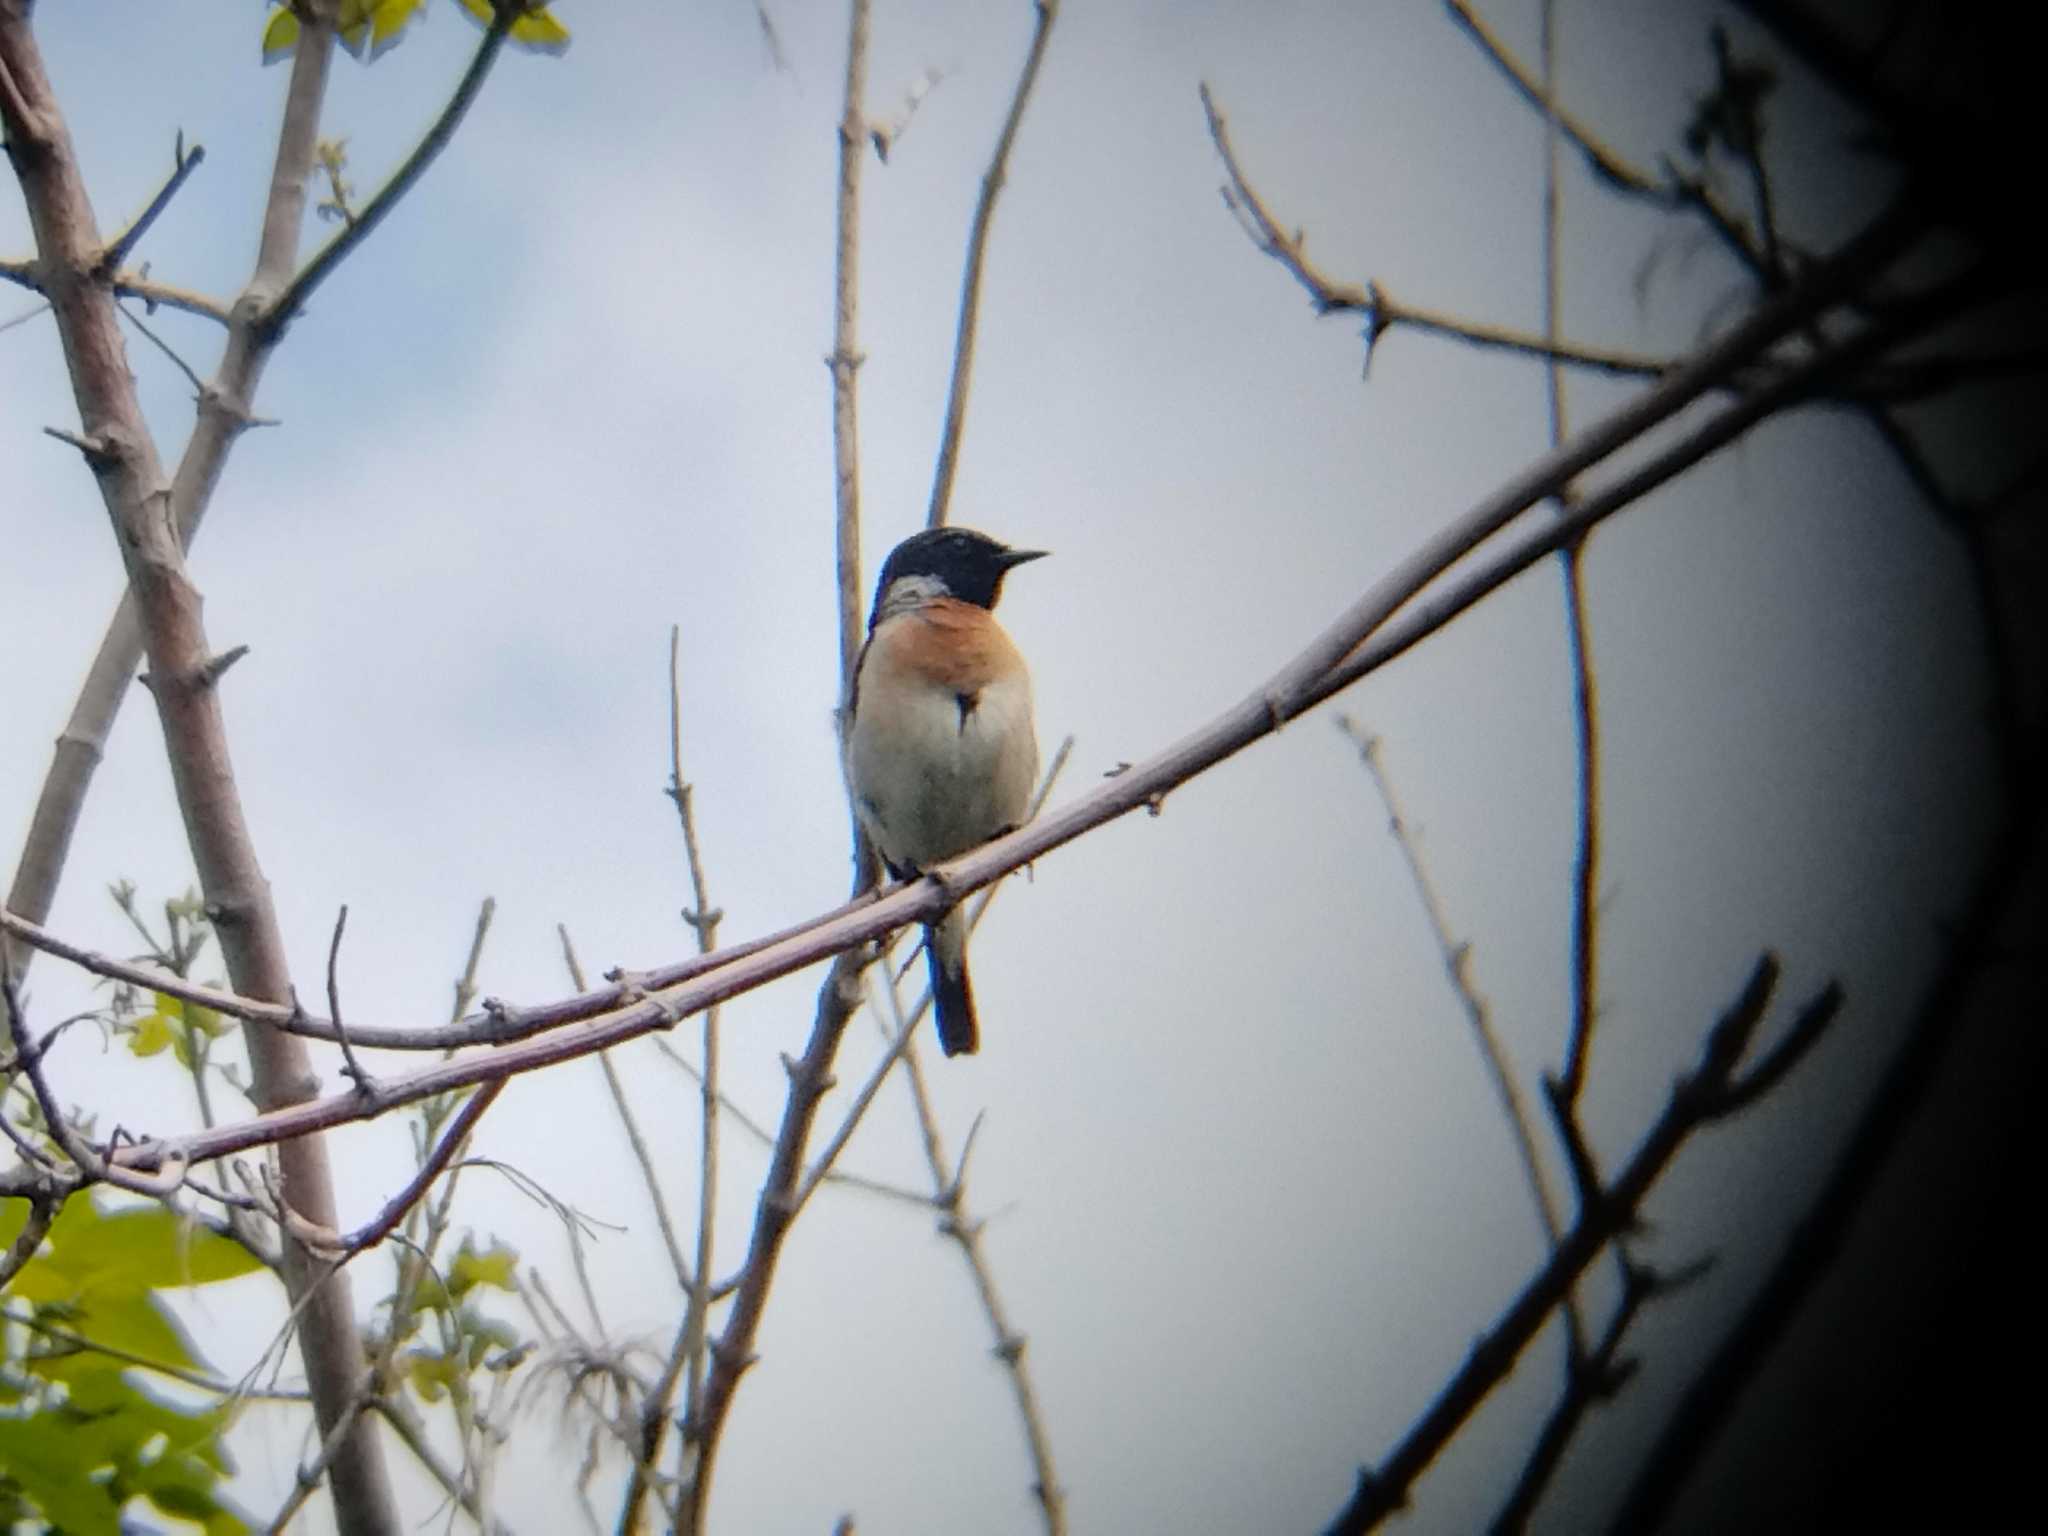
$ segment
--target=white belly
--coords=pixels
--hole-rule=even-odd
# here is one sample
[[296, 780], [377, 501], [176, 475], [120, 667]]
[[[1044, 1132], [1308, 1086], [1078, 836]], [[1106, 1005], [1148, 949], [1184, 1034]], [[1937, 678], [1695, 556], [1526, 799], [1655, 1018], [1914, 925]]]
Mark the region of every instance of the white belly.
[[897, 866], [927, 867], [953, 857], [1022, 822], [1038, 770], [1029, 680], [1021, 676], [984, 687], [964, 716], [954, 692], [938, 688], [903, 689], [890, 700], [864, 693], [847, 746], [847, 773], [862, 819], [885, 858]]

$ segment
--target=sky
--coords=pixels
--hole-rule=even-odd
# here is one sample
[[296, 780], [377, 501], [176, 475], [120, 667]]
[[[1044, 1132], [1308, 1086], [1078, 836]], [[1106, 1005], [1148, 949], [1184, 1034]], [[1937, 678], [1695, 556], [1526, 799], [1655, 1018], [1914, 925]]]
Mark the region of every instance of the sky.
[[[302, 988], [321, 976], [337, 908], [350, 908], [341, 983], [353, 1018], [440, 1020], [483, 896], [497, 900], [482, 989], [521, 1002], [566, 993], [557, 923], [592, 973], [690, 952], [688, 879], [667, 783], [669, 630], [679, 625], [683, 757], [726, 940], [773, 930], [841, 901], [850, 870], [836, 747], [830, 403], [833, 195], [845, 44], [843, 7], [767, 0], [787, 61], [775, 68], [746, 0], [556, 7], [575, 43], [561, 59], [507, 55], [447, 155], [292, 326], [214, 503], [193, 560], [215, 646], [249, 645], [225, 692], [240, 783]], [[1376, 735], [1406, 821], [1527, 1092], [1565, 1039], [1575, 769], [1559, 580], [1546, 564], [1336, 703], [1005, 884], [974, 946], [982, 1053], [926, 1066], [951, 1148], [976, 1125], [970, 1196], [1034, 1370], [1075, 1531], [1316, 1529], [1422, 1408], [1545, 1252], [1512, 1144], [1398, 849], [1336, 712]], [[1058, 801], [1236, 704], [1394, 561], [1547, 446], [1542, 374], [1532, 365], [1395, 329], [1364, 371], [1356, 320], [1320, 318], [1231, 218], [1196, 89], [1208, 81], [1257, 187], [1329, 274], [1473, 319], [1540, 328], [1542, 126], [1441, 11], [1426, 6], [1123, 0], [1063, 9], [996, 218], [954, 520], [1054, 554], [1008, 582], [1000, 616], [1032, 664], [1041, 742], [1076, 741]], [[1830, 976], [1850, 999], [1836, 1032], [1779, 1094], [1688, 1148], [1652, 1200], [1648, 1257], [1717, 1267], [1641, 1324], [1642, 1373], [1567, 1462], [1539, 1529], [1595, 1520], [1819, 1181], [1930, 969], [1984, 833], [1983, 688], [1963, 562], [1856, 421], [1816, 412], [1769, 426], [1602, 528], [1585, 567], [1603, 722], [1602, 975], [1585, 1123], [1610, 1166], [1631, 1147], [1764, 947], [1785, 963], [1778, 1022]], [[926, 1211], [837, 1189], [808, 1209], [790, 1243], [716, 1476], [719, 1529], [1035, 1530], [1022, 1437], [965, 1269]], [[1031, 5], [878, 5], [868, 79], [875, 119], [940, 71], [886, 163], [868, 162], [861, 218], [861, 472], [867, 569], [922, 522], [946, 388], [967, 222], [1033, 22]], [[182, 133], [207, 159], [139, 251], [157, 277], [228, 297], [248, 276], [287, 70], [258, 67], [256, 6], [43, 7], [36, 23], [106, 230], [148, 203]], [[0, 828], [17, 839], [121, 579], [99, 500], [75, 456], [40, 430], [76, 420], [47, 316], [0, 331], [0, 642], [13, 659], [0, 758]], [[592, 1280], [611, 1337], [664, 1345], [679, 1298], [594, 1062], [515, 1081], [478, 1143], [593, 1219]], [[1676, 354], [1734, 312], [1740, 274], [1697, 230], [1613, 199], [1566, 162], [1562, 325], [1582, 342]], [[1653, 166], [1712, 79], [1708, 6], [1561, 5], [1561, 94], [1611, 145]], [[117, 725], [51, 923], [74, 941], [129, 947], [105, 887], [125, 877], [158, 902], [192, 880], [154, 718], [138, 697]], [[370, 189], [434, 117], [477, 35], [440, 5], [374, 66], [338, 60], [325, 125]], [[1824, 248], [1875, 207], [1886, 186], [1833, 102], [1788, 69], [1772, 145], [1787, 234]], [[1412, 1529], [1465, 1530], [1498, 1508], [1559, 1379], [1552, 1331], [1418, 1487]], [[768, 1121], [811, 1020], [816, 971], [725, 1010], [727, 1089]], [[131, 1129], [190, 1125], [184, 1085], [73, 1032], [59, 1090]], [[695, 1088], [646, 1041], [618, 1055], [677, 1205], [695, 1198]], [[572, 1529], [580, 1441], [534, 1406], [503, 1474], [521, 1529]], [[549, 1211], [483, 1174], [465, 1180], [462, 1218], [572, 1292], [567, 1243]], [[218, 1367], [242, 1370], [276, 1324], [276, 1296], [246, 1282], [180, 1304]], [[371, 1213], [412, 1166], [397, 1122], [332, 1137], [344, 1224]], [[306, 1444], [301, 1419], [253, 1410], [236, 1429], [239, 1497], [274, 1509]], [[906, 1093], [892, 1084], [847, 1153], [848, 1168], [915, 1187], [926, 1177]], [[133, 331], [129, 358], [167, 463], [190, 431], [190, 386]], [[765, 1154], [736, 1133], [721, 1158], [720, 1272], [741, 1253]], [[204, 375], [221, 339], [206, 321], [160, 311], [151, 326]], [[88, 985], [42, 960], [37, 1013], [84, 1007]], [[1573, 378], [1572, 422], [1613, 409], [1633, 386]], [[1537, 6], [1503, 2], [1485, 13], [1532, 60]], [[839, 1078], [860, 1080], [877, 1034], [857, 1020]], [[26, 216], [0, 205], [0, 253], [27, 250]], [[410, 1510], [436, 1499], [391, 1447]], [[355, 1282], [366, 1308], [391, 1261], [369, 1256]]]

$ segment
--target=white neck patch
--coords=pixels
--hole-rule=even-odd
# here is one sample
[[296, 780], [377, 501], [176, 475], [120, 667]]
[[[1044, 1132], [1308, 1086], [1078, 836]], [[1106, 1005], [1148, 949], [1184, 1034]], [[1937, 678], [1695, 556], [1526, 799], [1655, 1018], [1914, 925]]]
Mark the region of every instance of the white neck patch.
[[898, 578], [890, 584], [883, 597], [875, 618], [877, 626], [886, 619], [917, 609], [934, 600], [949, 596], [950, 592], [943, 580], [932, 574], [919, 574]]

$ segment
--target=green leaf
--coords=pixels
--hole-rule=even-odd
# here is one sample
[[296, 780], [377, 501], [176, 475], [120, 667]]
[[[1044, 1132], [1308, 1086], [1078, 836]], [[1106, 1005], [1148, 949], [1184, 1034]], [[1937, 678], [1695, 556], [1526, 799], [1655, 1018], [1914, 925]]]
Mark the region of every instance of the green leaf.
[[181, 1037], [162, 1012], [153, 1012], [137, 1019], [128, 1040], [130, 1052], [140, 1058], [150, 1057], [173, 1045], [182, 1043]]
[[298, 20], [287, 7], [279, 7], [271, 14], [266, 23], [262, 39], [261, 60], [264, 65], [274, 64], [295, 52], [300, 30]]
[[[542, 7], [529, 12], [514, 22], [508, 35], [508, 40], [523, 51], [541, 53], [558, 56], [566, 51], [571, 40], [569, 31], [553, 18], [546, 7]], [[494, 18], [494, 8], [490, 0], [457, 0], [457, 4], [475, 21], [488, 29]]]
[[478, 1252], [473, 1247], [466, 1237], [448, 1272], [448, 1289], [459, 1298], [478, 1285], [489, 1285], [507, 1292], [516, 1290], [517, 1251], [506, 1244], [496, 1243], [488, 1251]]
[[218, 1438], [226, 1429], [230, 1412], [225, 1406], [185, 1409], [134, 1385], [129, 1379], [113, 1373], [105, 1373], [70, 1385], [70, 1406], [89, 1417], [90, 1427], [83, 1431], [89, 1439], [100, 1424], [115, 1427], [98, 1441], [110, 1456], [131, 1457], [160, 1435], [165, 1443], [164, 1455], [192, 1459], [223, 1474], [234, 1468]]
[[84, 1440], [76, 1434], [72, 1416], [58, 1413], [42, 1413], [24, 1419], [0, 1419], [0, 1464], [16, 1482], [25, 1498], [33, 1502], [48, 1529], [62, 1530], [68, 1536], [113, 1536], [118, 1529], [118, 1510], [107, 1490], [90, 1479], [98, 1464]]
[[245, 1275], [260, 1267], [260, 1261], [240, 1244], [186, 1220], [160, 1204], [100, 1212], [94, 1208], [97, 1221], [64, 1224], [79, 1199], [69, 1200], [51, 1231], [63, 1269], [80, 1280], [86, 1291], [141, 1291], [153, 1288], [207, 1283]]
[[[206, 1364], [179, 1324], [163, 1308], [161, 1303], [147, 1291], [120, 1295], [97, 1295], [65, 1325], [85, 1340], [158, 1364], [185, 1370], [203, 1370]], [[32, 1363], [35, 1374], [73, 1386], [91, 1377], [117, 1374], [128, 1367], [129, 1361], [87, 1350], [37, 1358]]]
[[438, 1354], [423, 1352], [413, 1352], [406, 1357], [406, 1374], [415, 1391], [425, 1403], [438, 1403], [446, 1396], [456, 1370], [454, 1362]]

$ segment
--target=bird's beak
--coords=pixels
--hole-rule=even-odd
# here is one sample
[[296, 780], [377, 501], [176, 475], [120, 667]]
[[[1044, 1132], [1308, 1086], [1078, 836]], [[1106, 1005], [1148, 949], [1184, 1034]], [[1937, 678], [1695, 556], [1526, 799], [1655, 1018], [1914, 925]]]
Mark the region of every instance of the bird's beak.
[[1040, 550], [1030, 550], [1010, 548], [1003, 551], [998, 558], [1003, 569], [1007, 570], [1016, 566], [1046, 557], [1051, 552]]

